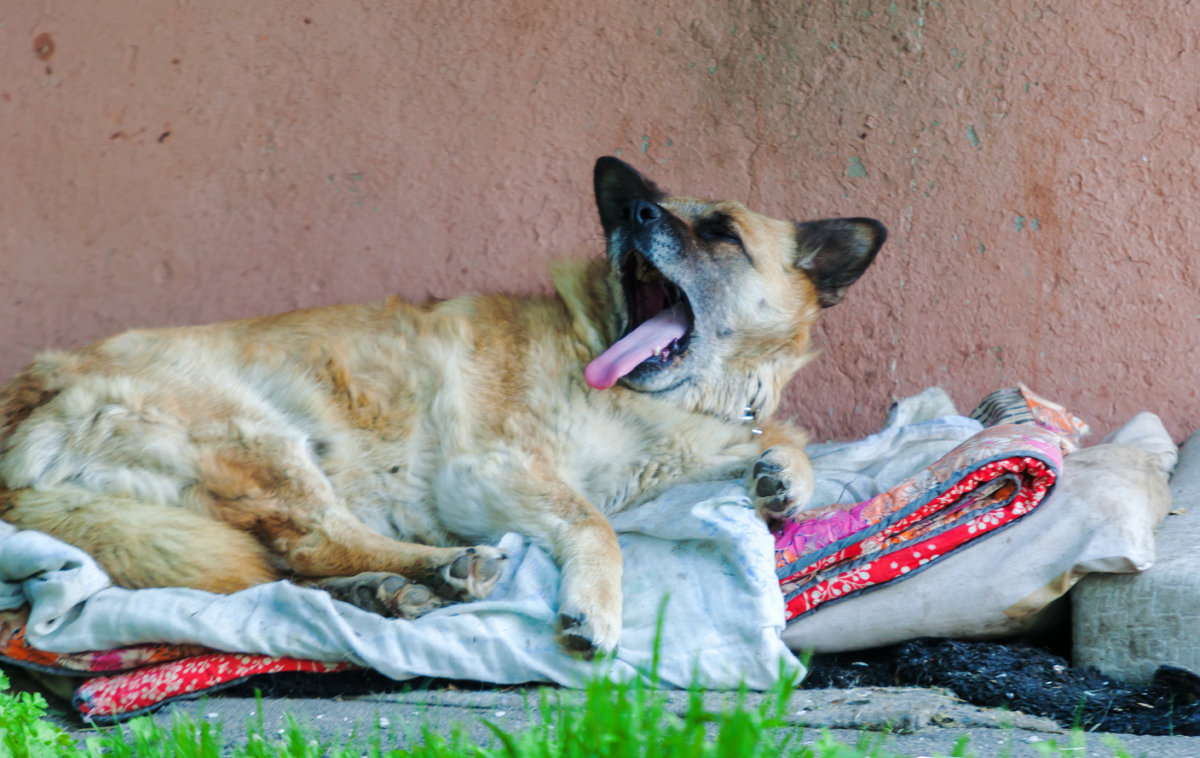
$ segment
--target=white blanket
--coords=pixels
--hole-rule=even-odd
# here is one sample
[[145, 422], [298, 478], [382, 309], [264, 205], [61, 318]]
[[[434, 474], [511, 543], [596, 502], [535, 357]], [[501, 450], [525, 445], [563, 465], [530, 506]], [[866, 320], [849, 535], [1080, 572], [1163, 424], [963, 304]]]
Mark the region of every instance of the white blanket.
[[[386, 619], [329, 598], [326, 593], [278, 581], [226, 596], [175, 587], [133, 591], [113, 586], [88, 554], [37, 532], [19, 531], [0, 521], [0, 609], [32, 606], [26, 640], [37, 648], [58, 652], [106, 649], [148, 641], [194, 643], [221, 650], [350, 662], [373, 668], [395, 679], [428, 676], [506, 683], [545, 681], [579, 686], [596, 668], [563, 652], [552, 634], [559, 574], [546, 553], [512, 533], [498, 543], [511, 555], [502, 578], [489, 599], [443, 608], [414, 621]], [[769, 688], [782, 674], [803, 674], [803, 667], [782, 642], [783, 604], [774, 570], [773, 538], [754, 512], [744, 487], [739, 482], [712, 482], [679, 486], [652, 502], [612, 518], [624, 555], [624, 629], [617, 655], [608, 665], [613, 676], [631, 676], [650, 667], [661, 608], [659, 679], [682, 688], [694, 682], [710, 688]], [[978, 423], [956, 416], [948, 397], [938, 389], [901, 402], [882, 432], [858, 443], [813, 446], [819, 492], [840, 501], [864, 499], [912, 474], [980, 429]]]

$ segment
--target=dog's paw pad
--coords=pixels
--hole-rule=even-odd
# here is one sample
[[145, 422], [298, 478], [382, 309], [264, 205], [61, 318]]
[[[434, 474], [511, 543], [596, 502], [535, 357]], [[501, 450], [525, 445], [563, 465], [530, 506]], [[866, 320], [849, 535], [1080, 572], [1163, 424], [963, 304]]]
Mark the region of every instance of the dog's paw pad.
[[803, 506], [810, 496], [809, 490], [798, 486], [796, 480], [789, 471], [789, 463], [780, 452], [773, 448], [763, 453], [752, 469], [751, 484], [757, 511], [767, 519], [776, 519], [786, 515]]
[[384, 579], [377, 587], [376, 596], [379, 602], [386, 610], [385, 615], [397, 618], [415, 619], [450, 603], [446, 599], [440, 597], [427, 587], [393, 574]]
[[314, 585], [326, 591], [334, 598], [371, 612], [394, 618], [415, 619], [431, 611], [449, 604], [447, 600], [438, 596], [427, 587], [396, 574], [383, 572], [368, 572], [346, 577], [334, 577], [316, 581]]
[[447, 594], [466, 600], [480, 599], [486, 597], [490, 593], [502, 574], [507, 555], [497, 548], [486, 546], [480, 546], [465, 549], [441, 570], [440, 577]]
[[784, 466], [780, 463], [767, 459], [767, 456], [774, 451], [769, 449], [755, 464], [753, 471], [753, 475], [757, 479], [772, 475], [778, 474], [783, 471]]
[[779, 495], [790, 489], [790, 481], [777, 474], [762, 474], [757, 476], [755, 490], [758, 496], [764, 498], [768, 498]]
[[621, 625], [619, 619], [611, 623], [605, 623], [597, 616], [593, 616], [586, 613], [565, 611], [560, 613], [558, 617], [560, 631], [556, 638], [567, 652], [586, 660], [591, 660], [598, 654], [610, 654], [617, 648]]
[[566, 614], [560, 614], [559, 619], [561, 630], [559, 640], [565, 650], [586, 660], [592, 659], [598, 650], [596, 644], [589, 635], [589, 631], [585, 616], [574, 616]]

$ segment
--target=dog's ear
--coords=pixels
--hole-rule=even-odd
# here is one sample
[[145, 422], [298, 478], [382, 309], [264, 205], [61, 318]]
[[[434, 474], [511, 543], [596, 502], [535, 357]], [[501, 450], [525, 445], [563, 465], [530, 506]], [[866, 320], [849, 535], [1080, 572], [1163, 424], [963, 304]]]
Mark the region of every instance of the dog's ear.
[[829, 307], [841, 302], [849, 286], [856, 282], [871, 264], [887, 237], [887, 230], [879, 221], [866, 218], [847, 218], [795, 223], [797, 252], [795, 265], [806, 273], [817, 288], [819, 305]]
[[594, 191], [602, 225], [606, 236], [620, 223], [624, 214], [632, 201], [639, 200], [657, 203], [666, 196], [654, 183], [644, 178], [640, 173], [624, 162], [616, 158], [607, 156], [597, 159], [594, 170]]

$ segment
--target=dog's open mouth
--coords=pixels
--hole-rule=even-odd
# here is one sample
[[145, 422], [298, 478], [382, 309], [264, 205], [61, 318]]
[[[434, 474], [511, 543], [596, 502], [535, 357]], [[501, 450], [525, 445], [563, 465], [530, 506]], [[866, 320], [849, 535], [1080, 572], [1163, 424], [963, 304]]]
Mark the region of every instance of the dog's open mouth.
[[641, 366], [654, 370], [669, 366], [685, 354], [691, 335], [694, 316], [684, 292], [660, 272], [637, 250], [630, 253], [622, 269], [622, 277], [630, 323], [625, 335], [589, 364], [584, 371], [587, 384], [596, 389], [609, 389], [619, 380]]

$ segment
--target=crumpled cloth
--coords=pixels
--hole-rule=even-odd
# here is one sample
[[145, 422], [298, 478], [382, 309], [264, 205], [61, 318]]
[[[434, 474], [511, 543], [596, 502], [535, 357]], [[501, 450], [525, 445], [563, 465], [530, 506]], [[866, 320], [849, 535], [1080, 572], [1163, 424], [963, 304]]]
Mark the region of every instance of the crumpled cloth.
[[978, 420], [959, 415], [949, 395], [942, 389], [934, 387], [896, 403], [891, 410], [884, 428], [878, 432], [860, 440], [811, 444], [806, 448], [815, 476], [814, 494], [807, 508], [813, 509], [836, 504], [861, 502], [884, 492], [911, 477], [984, 428]]

